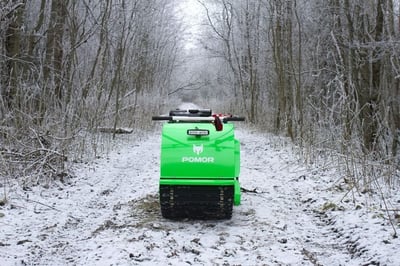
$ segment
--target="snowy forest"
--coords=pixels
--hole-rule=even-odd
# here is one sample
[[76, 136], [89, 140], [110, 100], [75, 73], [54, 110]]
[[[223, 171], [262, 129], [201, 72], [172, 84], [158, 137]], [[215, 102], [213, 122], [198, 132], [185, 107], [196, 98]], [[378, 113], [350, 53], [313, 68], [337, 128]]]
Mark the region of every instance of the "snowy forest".
[[388, 186], [397, 185], [396, 173], [399, 169], [400, 104], [400, 23], [398, 2], [390, 0], [335, 0], [323, 1], [305, 0], [247, 1], [219, 0], [198, 0], [197, 12], [202, 15], [193, 31], [183, 19], [181, 1], [71, 0], [11, 0], [1, 1], [0, 40], [0, 108], [1, 176], [40, 176], [45, 179], [66, 174], [65, 163], [101, 149], [102, 142], [92, 133], [102, 127], [120, 128], [147, 129], [151, 126], [150, 115], [163, 112], [182, 101], [188, 101], [223, 112], [245, 115], [248, 123], [264, 131], [288, 137], [301, 148], [305, 161], [312, 163], [315, 157], [327, 154], [336, 158], [348, 181], [367, 190], [376, 178], [383, 179]]
[[[1, 0], [0, 5], [0, 265], [335, 265], [399, 265], [400, 183], [400, 2], [393, 0]], [[245, 122], [235, 126], [239, 155], [241, 204], [235, 207], [232, 219], [219, 221], [171, 220], [161, 218], [159, 198], [160, 125], [151, 118], [184, 105], [211, 109], [218, 114], [232, 114], [245, 117]]]

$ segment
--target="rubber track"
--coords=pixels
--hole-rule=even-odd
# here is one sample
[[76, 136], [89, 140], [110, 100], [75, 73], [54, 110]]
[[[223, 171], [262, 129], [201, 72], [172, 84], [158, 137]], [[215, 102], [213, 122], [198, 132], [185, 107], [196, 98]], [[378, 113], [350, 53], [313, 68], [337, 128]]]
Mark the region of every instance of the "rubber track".
[[173, 219], [191, 218], [192, 219], [230, 219], [232, 215], [234, 188], [233, 186], [176, 186], [160, 185], [160, 197], [161, 213], [164, 218]]

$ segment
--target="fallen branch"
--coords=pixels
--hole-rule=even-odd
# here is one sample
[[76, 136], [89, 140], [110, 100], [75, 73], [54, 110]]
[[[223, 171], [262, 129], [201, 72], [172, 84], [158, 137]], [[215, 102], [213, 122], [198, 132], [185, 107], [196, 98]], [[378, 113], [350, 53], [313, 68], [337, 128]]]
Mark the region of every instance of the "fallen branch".
[[133, 130], [132, 128], [115, 128], [115, 131], [114, 128], [106, 127], [99, 127], [98, 130], [99, 132], [104, 133], [126, 134], [130, 134], [134, 131]]
[[[66, 211], [63, 211], [47, 204], [34, 200], [27, 198], [23, 198], [25, 197], [21, 198], [25, 200], [28, 202], [30, 202], [38, 204], [53, 210], [61, 213], [63, 213]], [[74, 217], [73, 215], [69, 214], [67, 214], [67, 217], [69, 217], [79, 222], [82, 220], [82, 219]]]
[[252, 189], [252, 190], [241, 187], [240, 190], [241, 188], [241, 192], [246, 193], [254, 193], [259, 194], [264, 192], [261, 192], [257, 191], [257, 188]]

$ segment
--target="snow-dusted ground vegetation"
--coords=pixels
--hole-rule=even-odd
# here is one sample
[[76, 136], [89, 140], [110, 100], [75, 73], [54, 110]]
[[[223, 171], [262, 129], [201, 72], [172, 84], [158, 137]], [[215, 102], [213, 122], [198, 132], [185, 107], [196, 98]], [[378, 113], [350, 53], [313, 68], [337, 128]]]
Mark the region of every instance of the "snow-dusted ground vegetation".
[[[147, 137], [137, 138], [133, 136], [121, 138], [113, 152], [92, 162], [75, 164], [74, 176], [54, 184], [48, 188], [32, 187], [25, 189], [11, 181], [6, 184], [8, 203], [0, 207], [0, 265], [400, 265], [400, 259], [397, 254], [400, 247], [400, 239], [392, 237], [394, 233], [386, 212], [375, 194], [361, 194], [354, 190], [345, 194], [346, 184], [342, 183], [337, 171], [328, 164], [303, 165], [294, 148], [284, 139], [262, 134], [243, 127], [237, 130], [237, 137], [241, 140], [242, 154], [241, 172], [242, 204], [234, 208], [233, 217], [229, 220], [192, 220], [170, 221], [161, 217], [158, 200], [159, 153], [160, 137], [152, 133]], [[390, 209], [398, 209], [400, 197], [392, 190]], [[394, 227], [398, 230], [398, 220], [394, 219]]]

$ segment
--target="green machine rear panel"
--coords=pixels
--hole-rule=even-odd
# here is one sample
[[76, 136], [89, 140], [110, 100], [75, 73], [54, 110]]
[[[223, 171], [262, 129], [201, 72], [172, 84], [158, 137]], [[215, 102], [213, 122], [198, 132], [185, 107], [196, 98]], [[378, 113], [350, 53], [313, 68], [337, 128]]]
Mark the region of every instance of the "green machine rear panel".
[[[198, 185], [230, 185], [234, 184], [235, 178], [239, 176], [240, 166], [240, 146], [239, 141], [234, 138], [234, 125], [230, 123], [225, 123], [222, 131], [217, 131], [212, 123], [165, 123], [163, 126], [161, 152], [161, 177], [160, 184], [175, 184]], [[188, 130], [198, 130], [209, 130], [209, 135], [205, 136], [196, 136], [188, 135]]]

